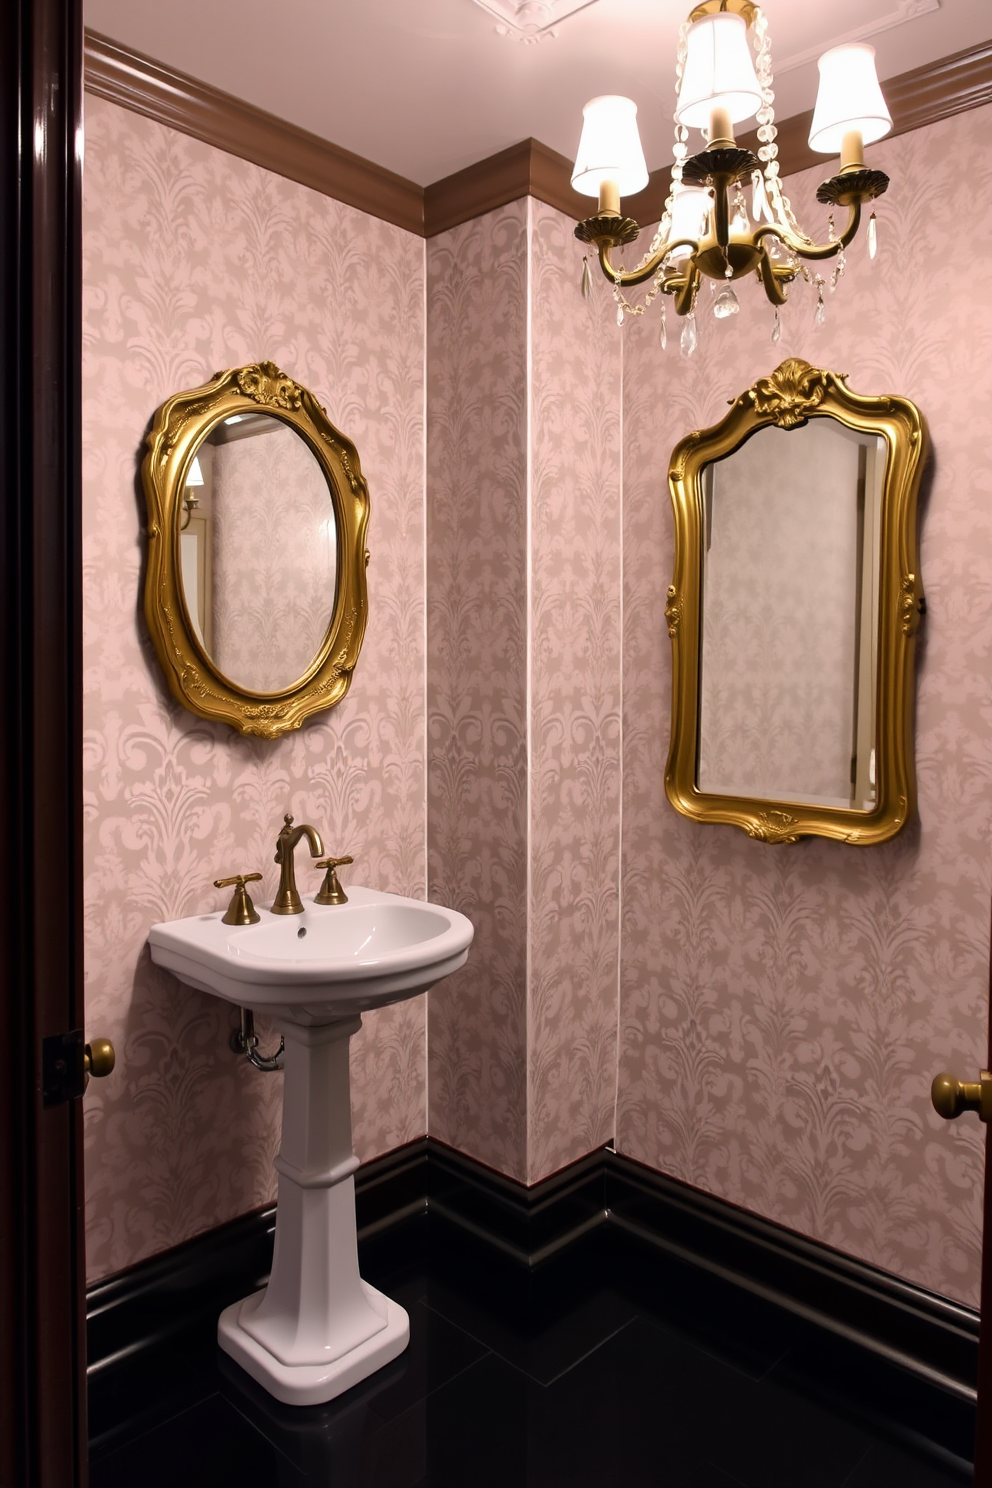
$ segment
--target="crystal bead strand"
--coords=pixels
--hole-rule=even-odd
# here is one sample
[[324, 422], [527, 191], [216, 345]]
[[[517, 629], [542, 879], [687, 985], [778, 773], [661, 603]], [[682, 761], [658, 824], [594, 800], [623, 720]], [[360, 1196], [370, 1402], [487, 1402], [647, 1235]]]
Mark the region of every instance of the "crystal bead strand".
[[[846, 269], [846, 258], [843, 250], [840, 250], [830, 277], [829, 288], [832, 294], [835, 290]], [[831, 213], [828, 219], [828, 238], [831, 243], [838, 241], [833, 214]]]
[[753, 24], [756, 46], [756, 72], [762, 96], [762, 106], [757, 113], [759, 146], [758, 155], [763, 164], [765, 187], [775, 210], [775, 217], [782, 226], [806, 243], [811, 241], [800, 227], [788, 197], [782, 192], [779, 176], [777, 129], [774, 120], [774, 94], [772, 87], [771, 46], [767, 20], [761, 8], [757, 6]]
[[[676, 118], [675, 123], [671, 182], [662, 217], [649, 247], [638, 267], [642, 267], [668, 240], [670, 234], [675, 187], [682, 182], [683, 165], [688, 153], [688, 129], [678, 123]], [[643, 315], [660, 293], [668, 260], [661, 263], [641, 304], [633, 305], [626, 299], [621, 285], [615, 281], [613, 293], [619, 309], [626, 314]], [[687, 52], [687, 35], [690, 23], [687, 19], [681, 23], [676, 60], [675, 95], [678, 100]]]

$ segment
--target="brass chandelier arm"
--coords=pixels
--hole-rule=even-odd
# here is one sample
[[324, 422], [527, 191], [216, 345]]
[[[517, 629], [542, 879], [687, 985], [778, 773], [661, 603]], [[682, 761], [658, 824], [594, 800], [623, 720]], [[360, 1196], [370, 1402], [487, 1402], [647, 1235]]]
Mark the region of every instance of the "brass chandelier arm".
[[[750, 234], [755, 247], [760, 245], [765, 237], [775, 237], [787, 248], [801, 258], [813, 261], [822, 261], [833, 257], [849, 245], [856, 235], [860, 226], [862, 205], [858, 200], [848, 204], [849, 219], [842, 233], [835, 239], [822, 245], [794, 234], [778, 222], [763, 225]], [[612, 283], [622, 289], [646, 282], [653, 277], [664, 260], [680, 248], [687, 247], [694, 255], [698, 250], [699, 244], [689, 239], [680, 239], [664, 245], [660, 250], [644, 259], [636, 268], [626, 270], [613, 265], [611, 255], [616, 245], [604, 237], [596, 243], [600, 265], [605, 277]], [[775, 279], [786, 279], [786, 273], [775, 273]], [[795, 277], [791, 272], [788, 279]]]
[[796, 276], [796, 272], [791, 266], [775, 265], [767, 253], [763, 253], [759, 261], [759, 272], [763, 288], [770, 303], [777, 307], [783, 306], [787, 301], [786, 287]]
[[829, 259], [848, 246], [856, 235], [860, 224], [862, 205], [861, 201], [852, 201], [849, 205], [849, 220], [843, 232], [835, 239], [825, 244], [819, 245], [808, 239], [796, 236], [778, 222], [761, 226], [751, 235], [756, 245], [766, 236], [776, 237], [790, 250], [803, 259], [818, 261]]
[[611, 262], [610, 257], [614, 245], [605, 240], [599, 241], [598, 250], [600, 265], [606, 278], [615, 285], [624, 288], [643, 283], [652, 278], [665, 258], [680, 247], [686, 247], [694, 253], [698, 245], [690, 239], [680, 239], [665, 245], [662, 249], [645, 259], [636, 268], [629, 270], [615, 268]]

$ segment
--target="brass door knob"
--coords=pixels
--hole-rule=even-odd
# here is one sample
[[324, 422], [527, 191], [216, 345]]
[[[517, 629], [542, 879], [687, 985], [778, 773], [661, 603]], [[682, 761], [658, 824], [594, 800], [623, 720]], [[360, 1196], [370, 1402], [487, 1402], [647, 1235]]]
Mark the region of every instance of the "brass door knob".
[[85, 1045], [84, 1052], [84, 1070], [86, 1077], [102, 1078], [108, 1076], [115, 1067], [116, 1057], [114, 1046], [108, 1039], [98, 1038]]
[[968, 1111], [976, 1112], [982, 1122], [988, 1122], [992, 1117], [992, 1073], [983, 1069], [977, 1082], [962, 1082], [949, 1072], [942, 1072], [935, 1077], [931, 1086], [931, 1096], [933, 1107], [942, 1118], [951, 1120]]

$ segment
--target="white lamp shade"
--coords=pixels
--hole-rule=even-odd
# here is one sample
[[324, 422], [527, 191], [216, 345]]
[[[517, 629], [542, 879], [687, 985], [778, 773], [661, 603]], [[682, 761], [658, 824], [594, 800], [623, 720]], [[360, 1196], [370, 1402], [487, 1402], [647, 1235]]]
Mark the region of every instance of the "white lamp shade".
[[185, 485], [188, 487], [203, 487], [205, 483], [198, 457], [194, 456], [189, 472], [186, 478]]
[[699, 18], [687, 31], [687, 52], [676, 110], [676, 120], [685, 127], [708, 128], [712, 109], [721, 108], [727, 110], [734, 125], [753, 116], [761, 105], [761, 93], [755, 71], [744, 17], [727, 11]]
[[636, 123], [636, 106], [631, 99], [613, 95], [604, 95], [591, 100], [583, 107], [583, 126], [571, 181], [574, 188], [582, 194], [597, 197], [602, 183], [614, 182], [621, 196], [635, 194], [647, 186], [649, 177]]
[[845, 133], [858, 130], [867, 144], [879, 139], [890, 130], [892, 122], [876, 74], [874, 48], [866, 44], [849, 44], [831, 49], [818, 60], [820, 82], [809, 139], [809, 146], [820, 153], [839, 154]]
[[[678, 185], [674, 189], [669, 243], [688, 238], [697, 244], [708, 232], [709, 214], [712, 207], [712, 199], [707, 188]], [[673, 262], [677, 263], [689, 256], [692, 251], [688, 246], [678, 248], [670, 255]]]

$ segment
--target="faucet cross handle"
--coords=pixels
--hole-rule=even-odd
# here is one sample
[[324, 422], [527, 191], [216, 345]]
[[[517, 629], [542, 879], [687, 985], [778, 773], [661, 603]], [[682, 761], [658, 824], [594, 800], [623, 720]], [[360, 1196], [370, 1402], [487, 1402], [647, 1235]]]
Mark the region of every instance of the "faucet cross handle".
[[337, 867], [353, 863], [353, 856], [330, 857], [317, 862], [316, 866], [327, 870], [320, 890], [315, 897], [315, 903], [326, 905], [340, 905], [348, 902], [347, 896], [341, 886], [336, 873]]
[[261, 881], [262, 875], [258, 871], [244, 875], [240, 874], [214, 881], [215, 888], [234, 887], [235, 891], [227, 911], [223, 917], [222, 923], [230, 925], [247, 925], [260, 922], [260, 918], [245, 887], [248, 882]]

